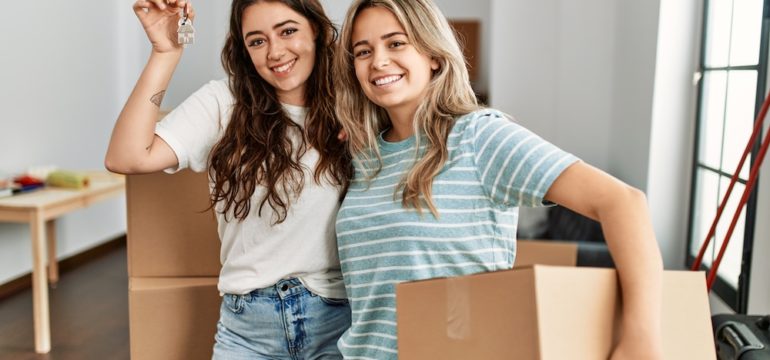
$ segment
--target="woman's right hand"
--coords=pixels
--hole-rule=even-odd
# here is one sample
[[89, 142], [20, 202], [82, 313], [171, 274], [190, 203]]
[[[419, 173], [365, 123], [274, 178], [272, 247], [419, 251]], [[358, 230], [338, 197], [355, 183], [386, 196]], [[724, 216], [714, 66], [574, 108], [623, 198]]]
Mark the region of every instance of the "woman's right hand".
[[177, 32], [179, 19], [183, 16], [182, 11], [186, 8], [189, 19], [193, 20], [195, 16], [195, 12], [188, 0], [138, 0], [134, 3], [133, 8], [143, 27], [152, 45], [154, 52], [163, 53], [180, 51], [184, 48], [177, 41]]

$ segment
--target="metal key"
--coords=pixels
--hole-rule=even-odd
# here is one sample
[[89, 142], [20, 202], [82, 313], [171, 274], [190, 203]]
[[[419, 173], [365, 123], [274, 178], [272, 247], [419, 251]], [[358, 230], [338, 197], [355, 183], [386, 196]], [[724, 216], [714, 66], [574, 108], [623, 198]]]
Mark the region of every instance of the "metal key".
[[184, 16], [184, 17], [180, 19], [178, 24], [179, 26], [177, 31], [178, 37], [178, 43], [184, 47], [189, 44], [194, 44], [194, 34], [195, 30], [192, 24], [192, 22], [187, 16], [186, 10]]

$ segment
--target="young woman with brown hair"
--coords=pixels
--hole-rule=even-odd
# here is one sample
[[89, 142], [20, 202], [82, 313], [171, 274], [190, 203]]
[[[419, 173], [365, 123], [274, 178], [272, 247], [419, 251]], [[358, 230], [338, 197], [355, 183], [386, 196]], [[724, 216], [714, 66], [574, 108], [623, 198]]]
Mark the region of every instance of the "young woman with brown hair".
[[184, 49], [177, 42], [177, 25], [183, 10], [195, 15], [189, 3], [183, 0], [138, 0], [134, 5], [135, 11], [152, 44], [152, 52], [146, 66], [115, 125], [104, 165], [112, 171], [129, 174], [180, 170], [208, 171], [212, 203], [218, 221], [222, 267], [218, 287], [223, 296], [213, 357], [224, 359], [340, 358], [336, 340], [349, 325], [350, 313], [339, 268], [334, 227], [335, 216], [352, 170], [346, 146], [336, 139], [339, 129], [334, 112], [334, 93], [330, 70], [337, 33], [318, 0], [233, 0], [230, 25], [221, 60], [228, 76], [223, 80], [208, 82], [156, 125], [160, 103]]

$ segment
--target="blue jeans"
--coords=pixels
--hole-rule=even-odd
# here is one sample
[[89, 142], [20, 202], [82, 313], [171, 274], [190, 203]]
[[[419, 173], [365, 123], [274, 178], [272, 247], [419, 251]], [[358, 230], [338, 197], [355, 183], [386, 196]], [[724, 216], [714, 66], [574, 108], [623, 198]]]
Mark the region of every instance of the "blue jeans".
[[330, 299], [321, 297], [310, 292], [296, 279], [281, 280], [272, 287], [255, 290], [248, 294], [242, 295], [224, 294], [215, 339], [213, 359], [218, 360], [263, 359], [290, 359], [294, 360], [317, 359], [341, 359], [342, 357], [337, 347], [337, 340], [350, 325], [351, 315], [348, 299]]

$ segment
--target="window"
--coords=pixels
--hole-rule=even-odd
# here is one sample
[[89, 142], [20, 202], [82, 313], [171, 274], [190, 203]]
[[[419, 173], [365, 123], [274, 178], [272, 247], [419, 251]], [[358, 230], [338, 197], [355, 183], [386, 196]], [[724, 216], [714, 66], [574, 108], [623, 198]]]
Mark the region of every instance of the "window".
[[[700, 69], [701, 77], [699, 85], [693, 170], [693, 190], [691, 196], [687, 264], [691, 265], [702, 244], [737, 166], [752, 130], [755, 117], [764, 99], [767, 64], [768, 27], [763, 20], [770, 9], [770, 0], [706, 0], [704, 6], [703, 37], [701, 49]], [[745, 313], [747, 306], [757, 186], [742, 212], [721, 264], [712, 290], [737, 312]], [[704, 256], [703, 268], [708, 270], [718, 253], [748, 178], [749, 170], [760, 143], [756, 143], [750, 156], [739, 174], [739, 178], [717, 227], [716, 234]]]

